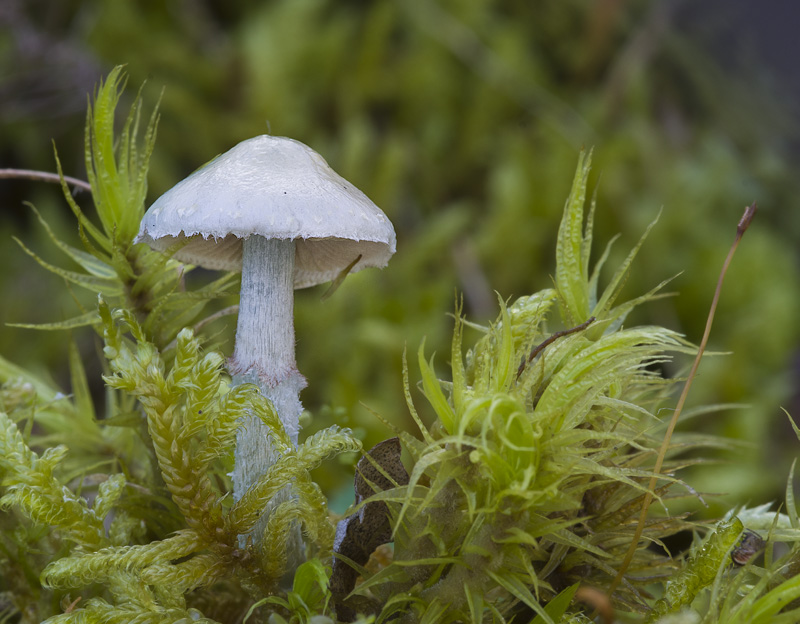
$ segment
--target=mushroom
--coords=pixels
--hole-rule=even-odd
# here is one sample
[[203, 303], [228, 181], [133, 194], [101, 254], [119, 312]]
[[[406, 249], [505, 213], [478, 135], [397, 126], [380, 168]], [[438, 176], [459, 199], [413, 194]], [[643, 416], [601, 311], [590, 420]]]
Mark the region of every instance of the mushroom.
[[[242, 272], [241, 294], [234, 353], [229, 362], [234, 384], [255, 383], [273, 404], [288, 434], [296, 445], [302, 408], [298, 393], [308, 384], [296, 368], [293, 317], [293, 290], [330, 281], [346, 270], [353, 272], [370, 267], [384, 267], [396, 248], [395, 232], [387, 216], [360, 191], [333, 171], [322, 157], [306, 145], [292, 139], [265, 135], [246, 140], [202, 167], [161, 196], [145, 213], [137, 240], [162, 251], [184, 242], [174, 255], [177, 260], [207, 268]], [[234, 500], [238, 500], [276, 460], [264, 424], [253, 416], [238, 434], [234, 474]]]

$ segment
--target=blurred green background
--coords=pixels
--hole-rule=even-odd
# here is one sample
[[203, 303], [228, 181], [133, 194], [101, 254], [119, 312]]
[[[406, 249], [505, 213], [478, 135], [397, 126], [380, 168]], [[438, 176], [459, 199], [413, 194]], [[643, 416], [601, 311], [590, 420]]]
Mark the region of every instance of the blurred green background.
[[[313, 416], [310, 431], [335, 421], [359, 429], [369, 446], [391, 434], [370, 411], [411, 430], [402, 392], [402, 352], [408, 347], [413, 385], [418, 376], [413, 361], [422, 337], [445, 371], [455, 297], [463, 292], [467, 316], [482, 323], [496, 316], [496, 294], [511, 299], [551, 285], [555, 233], [581, 147], [593, 147], [598, 204], [596, 254], [613, 234], [622, 233], [608, 264], [611, 270], [661, 210], [661, 218], [636, 263], [626, 291], [632, 297], [677, 274], [668, 289], [680, 295], [642, 308], [629, 322], [664, 324], [699, 342], [718, 273], [744, 205], [756, 199], [762, 208], [730, 271], [709, 348], [733, 353], [705, 361], [689, 403], [746, 403], [691, 424], [747, 443], [690, 478], [697, 489], [730, 493], [729, 502], [758, 503], [780, 498], [792, 460], [800, 447], [779, 406], [800, 415], [797, 392], [800, 301], [796, 90], [778, 63], [788, 55], [765, 50], [745, 2], [644, 0], [404, 0], [389, 1], [106, 0], [4, 0], [0, 9], [0, 166], [53, 171], [52, 141], [68, 174], [83, 178], [83, 128], [87, 94], [115, 64], [125, 64], [130, 79], [123, 102], [130, 103], [140, 86], [148, 110], [163, 92], [159, 133], [149, 178], [151, 201], [204, 162], [243, 139], [266, 132], [300, 139], [322, 154], [337, 171], [369, 195], [393, 219], [399, 250], [387, 269], [352, 275], [330, 300], [320, 301], [325, 286], [296, 293], [297, 364], [310, 383], [301, 397]], [[37, 266], [10, 238], [17, 235], [45, 259], [57, 259], [23, 199], [33, 202], [62, 236], [79, 246], [74, 221], [56, 186], [0, 180], [0, 294], [0, 353], [13, 361], [54, 377], [67, 392], [66, 348], [74, 338], [97, 378], [98, 342], [91, 332], [44, 333], [6, 327], [9, 322], [51, 322], [72, 316], [83, 297]], [[227, 354], [231, 352], [235, 317], [226, 317], [206, 328]], [[791, 20], [774, 9], [772, 29]], [[198, 271], [195, 281], [213, 277]]]

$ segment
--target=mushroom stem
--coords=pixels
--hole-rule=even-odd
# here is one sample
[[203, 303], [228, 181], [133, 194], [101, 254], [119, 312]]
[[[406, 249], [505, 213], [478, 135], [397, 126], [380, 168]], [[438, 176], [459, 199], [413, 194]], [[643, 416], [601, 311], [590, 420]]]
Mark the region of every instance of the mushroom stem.
[[[307, 385], [305, 379], [296, 368], [293, 320], [294, 270], [295, 245], [292, 239], [269, 239], [256, 235], [252, 235], [243, 241], [241, 294], [234, 353], [230, 363], [234, 385], [253, 382], [273, 404], [278, 415], [293, 443], [297, 445], [299, 429], [299, 417], [302, 411], [298, 393]], [[243, 495], [277, 460], [278, 456], [270, 441], [268, 429], [260, 419], [252, 415], [238, 432], [233, 479], [235, 500], [239, 500]], [[288, 488], [275, 497], [254, 531], [254, 542], [259, 543], [271, 509], [290, 496]]]
[[298, 421], [302, 408], [297, 395], [307, 384], [295, 365], [295, 340], [293, 323], [294, 269], [295, 242], [288, 239], [270, 239], [257, 235], [252, 235], [243, 241], [241, 294], [235, 348], [231, 364], [231, 371], [245, 382], [256, 383], [273, 403], [295, 445], [299, 429]]

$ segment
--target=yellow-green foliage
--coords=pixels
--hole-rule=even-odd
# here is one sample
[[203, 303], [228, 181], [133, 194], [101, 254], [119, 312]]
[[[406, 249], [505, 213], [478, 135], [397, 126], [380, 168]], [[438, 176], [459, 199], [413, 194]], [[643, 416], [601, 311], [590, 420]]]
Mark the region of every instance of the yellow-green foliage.
[[93, 550], [107, 545], [102, 522], [121, 491], [122, 481], [118, 478], [107, 480], [99, 489], [95, 507], [90, 509], [86, 500], [77, 496], [56, 479], [52, 474], [68, 450], [63, 446], [49, 448], [40, 457], [30, 449], [13, 421], [4, 413], [0, 413], [0, 452], [2, 459], [5, 492], [0, 502], [6, 509], [15, 505], [35, 523], [56, 528], [63, 538], [74, 542], [81, 547]]
[[[235, 281], [234, 277], [227, 275], [195, 292], [188, 292], [180, 285], [188, 269], [164, 255], [151, 252], [146, 246], [133, 243], [144, 211], [149, 160], [154, 146], [158, 116], [154, 110], [144, 132], [143, 145], [139, 146], [140, 100], [136, 99], [119, 135], [114, 137], [115, 112], [124, 83], [121, 67], [116, 67], [98, 88], [93, 107], [89, 107], [86, 123], [86, 166], [95, 208], [102, 226], [95, 226], [75, 201], [66, 183], [62, 181], [64, 196], [77, 219], [80, 237], [85, 249], [78, 249], [59, 240], [45, 221], [36, 213], [54, 246], [80, 267], [82, 271], [72, 271], [47, 263], [18, 241], [22, 248], [45, 268], [78, 287], [101, 295], [113, 306], [130, 310], [141, 324], [147, 336], [160, 348], [169, 345], [181, 329], [195, 320], [208, 300], [222, 296]], [[42, 329], [67, 329], [98, 323], [96, 310], [91, 309], [67, 321], [36, 327]]]
[[[299, 624], [333, 622], [333, 597], [328, 587], [334, 532], [324, 493], [309, 472], [338, 453], [360, 451], [361, 445], [347, 429], [323, 428], [294, 449], [270, 405], [252, 385], [231, 387], [222, 355], [210, 347], [201, 330], [205, 303], [223, 295], [236, 278], [227, 275], [197, 291], [186, 291], [183, 278], [190, 269], [132, 242], [144, 207], [146, 171], [155, 138], [156, 114], [151, 115], [142, 147], [138, 144], [138, 101], [115, 140], [113, 123], [122, 77], [117, 68], [98, 90], [87, 120], [87, 164], [100, 226], [95, 226], [65, 192], [77, 220], [84, 249], [67, 246], [41, 221], [52, 243], [80, 266], [79, 272], [39, 262], [72, 284], [97, 294], [97, 304], [73, 319], [44, 329], [91, 326], [103, 340], [105, 405], [95, 407], [83, 361], [73, 346], [68, 360], [73, 393], [65, 397], [50, 382], [0, 359], [0, 506], [0, 573], [6, 598], [0, 605], [0, 618], [28, 623], [244, 621]], [[601, 292], [599, 273], [609, 249], [590, 267], [594, 201], [584, 215], [590, 157], [580, 158], [557, 238], [553, 287], [508, 303], [500, 298], [498, 319], [487, 328], [467, 321], [457, 305], [448, 380], [440, 380], [422, 345], [418, 352], [422, 390], [437, 418], [426, 426], [412, 402], [409, 370], [405, 370], [405, 398], [423, 439], [397, 431], [412, 459], [409, 484], [376, 493], [363, 504], [386, 501], [394, 531], [394, 556], [375, 571], [359, 568], [364, 580], [345, 601], [362, 612], [357, 623], [383, 622], [397, 615], [402, 622], [547, 623], [589, 621], [577, 594], [579, 584], [607, 590], [630, 543], [660, 442], [661, 413], [673, 381], [661, 376], [659, 365], [693, 348], [675, 332], [656, 326], [625, 326], [634, 306], [659, 299], [659, 287], [630, 301], [617, 301], [641, 244], [631, 251]], [[660, 622], [685, 606], [709, 622], [796, 622], [800, 608], [790, 602], [800, 597], [800, 531], [790, 478], [786, 493], [786, 515], [745, 509], [729, 515], [684, 562], [659, 548], [663, 538], [690, 525], [686, 517], [669, 515], [670, 498], [695, 494], [674, 473], [695, 461], [683, 454], [720, 441], [683, 432], [673, 439], [655, 495], [662, 506], [649, 518], [633, 563], [609, 601], [619, 610]], [[267, 426], [280, 458], [239, 501], [231, 501], [228, 474], [237, 427], [244, 414], [256, 414]], [[768, 545], [762, 570], [752, 563], [731, 573], [730, 555], [744, 526], [793, 545], [779, 560]], [[288, 580], [287, 539], [297, 523], [304, 529], [308, 558]], [[259, 546], [243, 541], [276, 493], [289, 486], [295, 494], [273, 510]], [[481, 335], [465, 353], [465, 334], [472, 328]]]
[[[199, 346], [187, 329], [178, 336], [175, 362], [168, 374], [156, 348], [145, 340], [141, 329], [126, 310], [113, 315], [102, 301], [99, 310], [105, 329], [106, 353], [113, 374], [106, 377], [107, 384], [135, 396], [144, 411], [148, 431], [165, 487], [186, 525], [174, 536], [142, 546], [112, 545], [102, 541], [85, 548], [91, 552], [60, 559], [43, 570], [43, 584], [55, 588], [79, 587], [99, 582], [108, 583], [120, 602], [134, 600], [126, 595], [135, 587], [137, 597], [134, 603], [144, 610], [158, 611], [167, 608], [185, 608], [183, 594], [229, 576], [240, 576], [243, 584], [267, 594], [286, 570], [285, 539], [293, 520], [301, 521], [311, 542], [321, 550], [329, 549], [334, 537], [323, 495], [307, 474], [324, 459], [340, 452], [358, 450], [359, 444], [344, 431], [329, 429], [314, 435], [295, 451], [272, 408], [254, 386], [246, 385], [229, 388], [227, 379], [222, 379], [222, 357], [215, 352], [201, 356]], [[257, 414], [268, 425], [282, 457], [243, 498], [224, 511], [222, 502], [226, 494], [213, 484], [211, 470], [215, 460], [232, 452], [238, 422], [248, 410]], [[291, 484], [299, 497], [278, 507], [266, 530], [266, 536], [260, 552], [239, 548], [237, 537], [250, 531], [275, 493]], [[137, 342], [128, 346], [112, 316], [121, 317]], [[100, 493], [94, 504], [102, 501], [107, 512], [111, 503]], [[115, 476], [117, 496], [124, 480]]]
[[664, 591], [664, 596], [655, 603], [651, 616], [651, 622], [668, 613], [673, 613], [692, 603], [699, 591], [712, 583], [720, 572], [720, 568], [726, 567], [729, 562], [725, 559], [742, 533], [744, 524], [735, 516], [729, 521], [721, 521], [694, 558], [691, 558], [683, 569], [667, 581]]
[[[400, 350], [426, 336], [427, 348], [444, 354], [451, 337], [447, 319], [455, 288], [465, 291], [465, 313], [484, 324], [497, 313], [493, 290], [512, 298], [549, 285], [553, 239], [579, 146], [597, 145], [594, 173], [604, 211], [596, 226], [604, 239], [620, 230], [630, 240], [663, 205], [658, 234], [648, 242], [628, 283], [629, 292], [644, 292], [665, 276], [681, 274], [674, 284], [681, 296], [636, 312], [639, 321], [664, 324], [694, 339], [700, 336], [719, 257], [730, 241], [720, 215], [756, 198], [763, 209], [758, 228], [738, 253], [736, 288], [727, 288], [710, 347], [734, 354], [708, 362], [693, 395], [695, 403], [737, 402], [751, 405], [705, 424], [757, 444], [736, 454], [735, 465], [713, 465], [714, 480], [705, 487], [761, 502], [777, 498], [790, 460], [776, 450], [775, 430], [783, 423], [774, 405], [786, 403], [794, 390], [792, 359], [800, 337], [800, 288], [798, 184], [785, 113], [792, 100], [769, 90], [770, 77], [757, 66], [738, 67], [742, 55], [756, 62], [730, 29], [735, 19], [708, 30], [703, 20], [684, 21], [693, 8], [651, 0], [628, 2], [461, 0], [366, 2], [308, 0], [206, 3], [196, 11], [175, 10], [173, 4], [120, 0], [60, 0], [58, 12], [12, 9], [9, 19], [26, 27], [8, 29], [9, 44], [0, 49], [9, 79], [5, 110], [19, 113], [0, 119], [0, 144], [7, 164], [51, 170], [50, 139], [55, 136], [66, 173], [84, 176], [76, 114], [100, 71], [72, 61], [106, 69], [124, 62], [134, 88], [147, 79], [141, 98], [150, 103], [164, 86], [158, 142], [148, 180], [151, 201], [201, 163], [245, 138], [268, 131], [304, 141], [374, 200], [396, 224], [400, 250], [387, 271], [358, 273], [323, 306], [318, 300], [323, 288], [297, 292], [298, 368], [312, 382], [303, 394], [304, 405], [315, 412], [314, 428], [344, 417], [364, 431], [370, 446], [384, 434], [361, 402], [399, 422], [403, 418]], [[74, 316], [71, 295], [11, 245], [0, 246], [0, 288], [9, 301], [4, 318], [16, 322], [52, 321]], [[21, 232], [24, 243], [47, 258], [46, 241], [15, 205], [17, 196], [33, 198], [56, 232], [73, 242], [74, 226], [50, 187], [3, 183], [11, 195], [0, 214], [0, 232]], [[39, 336], [0, 327], [4, 355], [29, 366], [57, 370], [64, 356], [61, 336]], [[28, 56], [31, 32], [77, 50]], [[320, 478], [346, 491], [345, 470], [330, 469]], [[714, 61], [706, 43], [723, 44], [725, 64]], [[84, 355], [92, 351], [83, 333], [75, 336]], [[76, 198], [89, 214], [89, 199], [83, 193]], [[41, 89], [25, 87], [32, 76]]]
[[[642, 241], [629, 254], [602, 292], [598, 292], [598, 265], [591, 271], [589, 263], [594, 207], [583, 217], [590, 158], [581, 157], [559, 230], [556, 253], [555, 287], [501, 306], [499, 318], [488, 328], [466, 322], [457, 307], [450, 359], [451, 380], [439, 381], [421, 345], [418, 356], [422, 390], [437, 418], [427, 427], [416, 413], [406, 375], [407, 403], [424, 439], [398, 432], [415, 462], [408, 483], [369, 498], [391, 504], [395, 540], [393, 561], [367, 578], [354, 592], [382, 621], [400, 613], [402, 622], [584, 622], [573, 601], [578, 584], [607, 591], [629, 546], [660, 443], [662, 428], [658, 414], [672, 383], [656, 371], [674, 353], [694, 351], [677, 333], [656, 326], [624, 327], [625, 318], [634, 306], [658, 298], [659, 287], [629, 302], [616, 302]], [[617, 610], [646, 614], [649, 622], [689, 606], [710, 586], [736, 604], [723, 579], [732, 562], [730, 553], [742, 534], [743, 524], [737, 517], [721, 523], [701, 548], [682, 565], [661, 550], [645, 548], [690, 525], [684, 517], [667, 515], [648, 519], [640, 546], [621, 586], [608, 598]], [[686, 487], [673, 474], [689, 462], [680, 454], [716, 441], [686, 434], [675, 437], [655, 495], [664, 505]], [[465, 325], [484, 334], [464, 356], [462, 342]], [[668, 579], [662, 599], [654, 603], [647, 592], [656, 579]], [[765, 599], [775, 613], [780, 598]], [[796, 584], [781, 590], [796, 597]]]
[[[597, 270], [590, 274], [591, 216], [584, 230], [583, 216], [589, 157], [579, 165], [558, 238], [555, 288], [521, 298], [509, 306], [500, 300], [501, 314], [492, 327], [478, 328], [484, 335], [464, 357], [462, 351], [464, 322], [457, 308], [451, 355], [452, 381], [440, 383], [421, 346], [419, 356], [423, 392], [438, 416], [431, 428], [423, 425], [409, 399], [409, 406], [423, 434], [423, 441], [401, 434], [415, 462], [409, 485], [377, 496], [397, 503], [395, 562], [361, 585], [386, 601], [392, 595], [408, 596], [404, 605], [396, 597], [391, 608], [415, 609], [427, 615], [447, 604], [436, 622], [481, 621], [486, 612], [491, 621], [504, 621], [524, 606], [546, 618], [542, 605], [576, 581], [606, 587], [633, 533], [628, 521], [638, 509], [659, 440], [649, 433], [658, 423], [653, 411], [664, 397], [665, 381], [649, 367], [668, 359], [668, 353], [690, 349], [675, 332], [656, 327], [622, 328], [622, 321], [634, 305], [655, 297], [655, 291], [637, 300], [614, 306], [616, 296], [635, 255], [635, 248], [601, 295], [597, 294]], [[631, 582], [613, 598], [619, 605], [646, 611], [646, 601]], [[683, 523], [677, 518], [651, 523], [645, 534], [651, 541], [678, 530]], [[665, 564], [663, 556], [640, 550], [635, 572]]]
[[[573, 601], [578, 584], [608, 590], [630, 543], [659, 446], [662, 427], [658, 415], [672, 382], [656, 371], [674, 353], [694, 351], [678, 334], [659, 327], [624, 327], [626, 316], [638, 304], [657, 299], [660, 286], [630, 302], [616, 302], [642, 241], [631, 251], [602, 293], [598, 293], [599, 266], [589, 270], [594, 208], [583, 218], [590, 158], [581, 158], [564, 211], [556, 249], [555, 287], [507, 304], [500, 300], [500, 317], [487, 329], [467, 322], [456, 308], [448, 381], [439, 380], [421, 345], [418, 356], [423, 391], [437, 418], [427, 427], [415, 412], [406, 373], [406, 397], [423, 439], [399, 432], [414, 461], [409, 483], [371, 497], [391, 504], [395, 539], [393, 561], [367, 578], [356, 591], [383, 621], [400, 614], [402, 622], [587, 622]], [[684, 516], [667, 515], [648, 518], [641, 544], [621, 586], [608, 598], [617, 610], [642, 613], [651, 622], [694, 606], [707, 622], [767, 620], [800, 594], [800, 582], [774, 583], [797, 557], [797, 546], [782, 560], [767, 559], [766, 577], [739, 602], [735, 595], [754, 573], [749, 565], [736, 573], [730, 585], [731, 552], [742, 539], [743, 523], [737, 516], [719, 523], [701, 547], [683, 563], [647, 546], [690, 526]], [[686, 487], [673, 474], [693, 461], [680, 458], [687, 450], [721, 442], [684, 433], [674, 438], [655, 494], [664, 507]], [[786, 488], [792, 528], [779, 538], [796, 544], [800, 536], [790, 487]], [[464, 326], [474, 327], [484, 334], [463, 357]], [[647, 593], [656, 579], [666, 579], [662, 598], [654, 602]], [[751, 527], [765, 530], [748, 510], [740, 511]], [[798, 607], [786, 608], [782, 621], [797, 621]]]
[[[0, 423], [0, 472], [3, 478], [4, 542], [8, 557], [4, 571], [21, 577], [6, 613], [22, 612], [24, 621], [79, 622], [171, 622], [202, 617], [190, 604], [195, 601], [210, 613], [228, 615], [220, 599], [210, 599], [201, 592], [215, 584], [214, 595], [235, 600], [240, 618], [254, 600], [275, 591], [287, 565], [286, 541], [292, 525], [300, 524], [305, 532], [308, 556], [326, 556], [334, 539], [326, 499], [308, 472], [339, 453], [358, 451], [361, 445], [345, 430], [333, 427], [319, 431], [294, 449], [269, 403], [253, 385], [231, 386], [220, 352], [205, 351], [201, 340], [183, 326], [198, 316], [207, 300], [218, 296], [236, 278], [228, 275], [196, 292], [183, 289], [184, 266], [133, 242], [144, 210], [147, 164], [155, 136], [155, 112], [145, 132], [144, 149], [137, 148], [139, 109], [138, 100], [116, 140], [113, 128], [122, 75], [117, 67], [98, 91], [87, 119], [87, 167], [101, 227], [93, 225], [63, 188], [76, 217], [84, 250], [64, 244], [42, 223], [54, 243], [83, 269], [71, 272], [40, 260], [42, 265], [74, 284], [99, 294], [97, 307], [69, 321], [44, 327], [57, 330], [91, 324], [105, 342], [107, 401], [105, 413], [100, 416], [93, 403], [81, 358], [73, 348], [70, 359], [74, 394], [67, 398], [38, 377], [3, 360]], [[268, 426], [281, 458], [238, 502], [230, 501], [229, 472], [237, 429], [245, 413], [258, 415]], [[249, 533], [276, 492], [289, 486], [296, 495], [274, 509], [259, 547], [239, 543], [240, 535]], [[68, 595], [81, 598], [71, 606]]]

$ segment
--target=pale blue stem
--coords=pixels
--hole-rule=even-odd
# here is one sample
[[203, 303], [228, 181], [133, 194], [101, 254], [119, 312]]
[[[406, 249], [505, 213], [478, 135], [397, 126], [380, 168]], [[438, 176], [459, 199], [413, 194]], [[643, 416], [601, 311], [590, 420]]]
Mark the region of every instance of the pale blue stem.
[[[230, 367], [233, 375], [233, 384], [254, 383], [273, 404], [278, 415], [293, 443], [297, 445], [299, 430], [299, 417], [302, 411], [299, 393], [306, 385], [306, 381], [296, 368], [293, 320], [294, 265], [295, 247], [294, 241], [286, 239], [268, 239], [254, 234], [243, 241], [241, 295], [235, 348]], [[233, 475], [234, 500], [239, 500], [248, 489], [275, 463], [279, 456], [272, 446], [268, 428], [256, 417], [249, 417], [238, 434]], [[253, 543], [259, 544], [271, 510], [290, 497], [291, 489], [287, 487], [275, 497], [252, 532]], [[289, 562], [299, 561], [299, 552], [289, 554]], [[301, 548], [299, 529], [296, 537], [293, 548]], [[239, 539], [244, 543], [247, 535]]]

